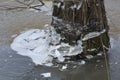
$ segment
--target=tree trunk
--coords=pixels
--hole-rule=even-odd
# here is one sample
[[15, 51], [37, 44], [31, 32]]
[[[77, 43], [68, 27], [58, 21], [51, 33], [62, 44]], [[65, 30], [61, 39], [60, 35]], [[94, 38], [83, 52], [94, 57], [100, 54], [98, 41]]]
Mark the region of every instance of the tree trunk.
[[104, 0], [54, 0], [53, 3], [53, 11], [52, 24], [57, 32], [58, 33], [65, 39], [60, 40], [67, 43], [69, 43], [71, 45], [77, 44], [77, 41], [80, 40], [83, 42], [83, 53], [84, 55], [89, 54], [95, 54], [99, 52], [106, 52], [108, 49], [110, 44], [109, 43], [109, 39], [108, 32], [109, 28], [107, 22], [106, 14], [104, 4]]

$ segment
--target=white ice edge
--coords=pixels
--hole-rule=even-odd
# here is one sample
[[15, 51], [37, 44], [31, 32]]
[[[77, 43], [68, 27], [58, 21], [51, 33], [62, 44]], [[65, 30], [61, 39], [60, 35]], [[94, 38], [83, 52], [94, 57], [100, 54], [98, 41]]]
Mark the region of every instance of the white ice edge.
[[82, 40], [85, 41], [90, 39], [93, 38], [97, 37], [106, 32], [106, 30], [104, 29], [100, 32], [92, 32], [85, 35]]

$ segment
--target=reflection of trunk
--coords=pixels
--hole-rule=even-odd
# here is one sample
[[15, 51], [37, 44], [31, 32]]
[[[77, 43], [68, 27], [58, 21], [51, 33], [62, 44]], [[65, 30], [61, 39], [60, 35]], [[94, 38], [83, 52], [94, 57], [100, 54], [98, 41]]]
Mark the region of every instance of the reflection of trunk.
[[72, 44], [76, 44], [76, 41], [79, 40], [83, 40], [83, 45], [84, 49], [83, 53], [85, 54], [92, 53], [97, 53], [104, 50], [107, 51], [107, 48], [109, 48], [109, 41], [108, 32], [109, 28], [107, 24], [106, 14], [105, 13], [104, 0], [71, 0], [55, 0], [53, 3], [53, 8], [54, 6], [53, 13], [52, 24], [58, 33], [62, 35], [61, 36], [65, 38], [64, 40], [60, 40], [66, 42], [72, 45]]

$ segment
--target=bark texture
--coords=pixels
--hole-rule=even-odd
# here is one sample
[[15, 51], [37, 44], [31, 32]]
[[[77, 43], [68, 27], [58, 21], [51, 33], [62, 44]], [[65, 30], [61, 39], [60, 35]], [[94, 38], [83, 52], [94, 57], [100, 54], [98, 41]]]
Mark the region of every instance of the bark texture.
[[[65, 38], [62, 40], [61, 41], [69, 43], [70, 45], [77, 44], [78, 39], [83, 41], [83, 48], [84, 46], [83, 54], [95, 54], [99, 52], [106, 52], [108, 49], [110, 44], [109, 41], [108, 30], [109, 32], [109, 27], [107, 23], [107, 21], [105, 9], [104, 4], [104, 0], [54, 0], [53, 3], [53, 11], [52, 24], [56, 30], [58, 32], [56, 33], [62, 34], [60, 35]], [[83, 40], [84, 37], [93, 32], [94, 32], [91, 36], [95, 36], [88, 39]], [[99, 35], [93, 34], [96, 33], [100, 33], [100, 35]]]

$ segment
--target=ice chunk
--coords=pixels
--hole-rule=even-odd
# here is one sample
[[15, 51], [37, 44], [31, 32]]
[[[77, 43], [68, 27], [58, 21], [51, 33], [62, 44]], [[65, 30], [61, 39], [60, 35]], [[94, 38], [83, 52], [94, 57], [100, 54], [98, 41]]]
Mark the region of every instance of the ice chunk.
[[42, 73], [41, 75], [46, 78], [47, 78], [51, 77], [51, 73], [49, 72], [45, 73]]
[[83, 3], [81, 2], [80, 2], [77, 8], [78, 11], [81, 7]]
[[77, 64], [82, 65], [86, 63], [83, 59], [82, 61]]
[[63, 65], [61, 69], [58, 70], [63, 71], [67, 69], [68, 65], [66, 64], [64, 65]]
[[91, 55], [87, 55], [86, 58], [88, 59], [92, 59], [94, 57]]
[[99, 36], [106, 31], [105, 29], [100, 32], [94, 32], [88, 33], [88, 34], [84, 36], [82, 40], [85, 41], [89, 39], [94, 38]]
[[62, 70], [68, 69], [67, 68], [67, 64], [63, 66], [62, 65]]
[[[60, 34], [57, 34], [57, 33], [53, 27], [52, 28], [44, 29], [43, 30], [37, 29], [33, 29], [25, 32], [21, 34], [13, 40], [13, 43], [11, 44], [11, 48], [16, 51], [17, 51], [17, 53], [21, 55], [30, 57], [36, 65], [40, 65], [51, 66], [54, 64], [52, 62], [53, 58], [57, 58], [59, 62], [64, 62], [65, 58], [64, 56], [71, 56], [79, 54], [83, 51], [82, 45], [82, 41], [78, 41], [78, 45], [72, 46], [66, 43], [60, 43], [61, 38]], [[44, 25], [47, 26], [49, 25]], [[53, 45], [50, 45], [51, 44]]]

